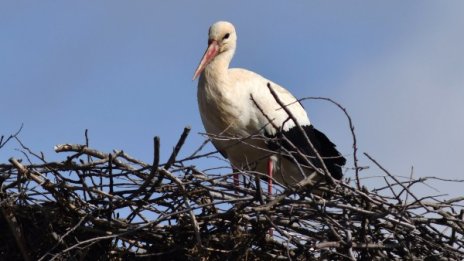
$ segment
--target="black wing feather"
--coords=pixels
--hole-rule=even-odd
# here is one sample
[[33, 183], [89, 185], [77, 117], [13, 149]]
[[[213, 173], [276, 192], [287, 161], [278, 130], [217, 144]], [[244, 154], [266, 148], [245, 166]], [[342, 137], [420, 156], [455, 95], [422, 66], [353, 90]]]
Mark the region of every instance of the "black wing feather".
[[[315, 128], [311, 125], [301, 126], [306, 133], [310, 141], [318, 152], [332, 176], [336, 179], [341, 179], [343, 175], [342, 170], [342, 166], [346, 164], [346, 159], [337, 151], [336, 146], [327, 137], [327, 136]], [[280, 138], [283, 135], [303, 153], [309, 156], [310, 161], [319, 169], [323, 166], [316, 156], [316, 154], [307, 143], [304, 136], [296, 126], [286, 131], [277, 134], [277, 139], [272, 139], [268, 144], [269, 148], [273, 150], [278, 150], [281, 146], [292, 153], [298, 161], [298, 162], [303, 164], [304, 160], [297, 153], [293, 153], [293, 147], [286, 141]]]

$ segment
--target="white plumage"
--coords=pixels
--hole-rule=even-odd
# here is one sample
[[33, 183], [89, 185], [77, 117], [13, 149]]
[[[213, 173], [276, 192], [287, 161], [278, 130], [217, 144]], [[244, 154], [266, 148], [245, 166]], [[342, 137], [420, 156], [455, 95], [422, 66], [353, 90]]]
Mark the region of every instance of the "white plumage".
[[[197, 97], [201, 116], [206, 131], [210, 136], [214, 145], [224, 156], [228, 158], [234, 168], [251, 170], [259, 172], [272, 174], [279, 183], [291, 185], [301, 180], [307, 175], [315, 172], [305, 167], [305, 173], [301, 173], [294, 162], [290, 157], [278, 156], [274, 148], [263, 137], [273, 137], [281, 133], [290, 135], [289, 139], [304, 152], [315, 155], [301, 141], [298, 132], [294, 131], [295, 124], [276, 101], [267, 87], [269, 83], [280, 99], [288, 108], [300, 125], [304, 127], [321, 156], [330, 156], [330, 158], [324, 161], [329, 169], [329, 164], [338, 163], [335, 167], [336, 171], [340, 170], [336, 175], [341, 177], [341, 166], [346, 161], [335, 149], [334, 145], [323, 134], [311, 127], [306, 111], [292, 94], [282, 87], [253, 72], [243, 69], [228, 69], [236, 48], [237, 35], [234, 27], [231, 23], [221, 21], [212, 25], [209, 30], [208, 47], [194, 75], [194, 79], [199, 76]], [[313, 156], [311, 160], [316, 166], [321, 167]], [[322, 139], [323, 144], [319, 144], [318, 138]], [[272, 159], [272, 165], [269, 165], [268, 159]], [[273, 124], [268, 123], [270, 118]], [[277, 130], [272, 126], [278, 126]], [[329, 146], [325, 148], [320, 146]]]

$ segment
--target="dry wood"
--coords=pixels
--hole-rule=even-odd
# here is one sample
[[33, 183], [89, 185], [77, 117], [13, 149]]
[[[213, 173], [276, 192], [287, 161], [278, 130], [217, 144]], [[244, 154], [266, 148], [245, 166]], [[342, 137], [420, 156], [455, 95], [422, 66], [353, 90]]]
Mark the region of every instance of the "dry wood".
[[[0, 164], [0, 226], [2, 233], [0, 240], [0, 256], [5, 259], [57, 260], [80, 259], [112, 259], [209, 260], [230, 259], [267, 260], [272, 259], [309, 260], [313, 259], [380, 260], [400, 259], [419, 260], [464, 260], [464, 197], [448, 198], [415, 194], [415, 186], [435, 180], [446, 182], [464, 182], [460, 180], [446, 180], [436, 177], [402, 178], [391, 173], [369, 154], [364, 154], [377, 170], [377, 187], [367, 188], [361, 181], [357, 155], [354, 159], [355, 180], [334, 181], [319, 189], [323, 194], [312, 194], [312, 183], [304, 179], [292, 188], [276, 184], [272, 196], [260, 192], [260, 180], [255, 178], [264, 174], [238, 170], [244, 178], [239, 187], [233, 186], [232, 173], [219, 174], [220, 169], [200, 170], [195, 165], [197, 161], [214, 156], [218, 152], [204, 152], [204, 144], [187, 158], [177, 159], [189, 132], [186, 127], [166, 164], [160, 164], [160, 139], [155, 137], [153, 161], [151, 165], [132, 157], [123, 151], [103, 152], [90, 147], [87, 130], [85, 134], [85, 144], [66, 144], [55, 146], [56, 153], [67, 154], [61, 162], [47, 162], [43, 154], [34, 152], [22, 144], [17, 133], [0, 142], [0, 149], [8, 142], [17, 141], [27, 161], [13, 158], [7, 163]], [[353, 125], [349, 117], [350, 130], [353, 136], [354, 156], [357, 148]]]

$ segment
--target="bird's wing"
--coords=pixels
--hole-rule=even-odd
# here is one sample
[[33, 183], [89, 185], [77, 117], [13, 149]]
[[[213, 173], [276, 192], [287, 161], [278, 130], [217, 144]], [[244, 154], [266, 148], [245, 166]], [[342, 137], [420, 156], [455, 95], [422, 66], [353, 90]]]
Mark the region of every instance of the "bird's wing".
[[[315, 128], [311, 125], [301, 126], [309, 140], [316, 150], [331, 174], [336, 179], [341, 179], [343, 175], [342, 168], [345, 164], [346, 160], [338, 151], [335, 144], [331, 142], [326, 135]], [[303, 153], [308, 156], [313, 165], [318, 168], [322, 168], [322, 165], [320, 161], [317, 157], [314, 151], [305, 139], [298, 128], [291, 128], [291, 129], [282, 133], [287, 139]], [[279, 150], [280, 146], [284, 147], [288, 151], [297, 159], [300, 164], [305, 164], [305, 161], [298, 153], [294, 152], [293, 147], [287, 140], [278, 140], [278, 141], [269, 145], [270, 148], [274, 150]]]
[[[315, 156], [315, 152], [311, 149], [304, 137], [296, 125], [290, 118], [286, 111], [281, 107], [271, 93], [267, 85], [270, 84], [272, 88], [282, 102], [288, 109], [303, 129], [310, 141], [323, 159], [323, 161], [334, 178], [338, 179], [342, 179], [342, 171], [341, 167], [345, 164], [346, 160], [337, 150], [335, 145], [328, 139], [326, 135], [314, 128], [310, 123], [309, 119], [305, 110], [296, 98], [286, 89], [272, 82], [253, 72], [242, 69], [234, 69], [234, 73], [238, 76], [235, 82], [235, 88], [247, 88], [249, 91], [251, 107], [255, 109], [250, 118], [257, 120], [254, 124], [256, 129], [264, 127], [264, 134], [270, 137], [274, 137], [279, 134], [284, 136], [295, 146], [302, 152], [307, 155], [316, 167], [322, 167], [320, 162]], [[291, 152], [294, 150], [292, 145], [285, 141], [278, 144], [268, 144], [270, 149], [277, 150], [279, 146], [283, 146], [286, 150]], [[304, 163], [304, 159], [302, 159], [295, 153], [295, 157], [300, 163]], [[240, 90], [241, 94], [245, 90]], [[278, 129], [271, 126], [275, 125]], [[272, 120], [272, 124], [268, 123]]]
[[[267, 85], [270, 84], [272, 88], [284, 105], [286, 105], [289, 110], [296, 119], [300, 125], [310, 125], [310, 122], [306, 112], [299, 102], [289, 91], [275, 83], [253, 72], [243, 69], [232, 69], [230, 74], [234, 81], [235, 86], [241, 93], [245, 93], [248, 97], [246, 97], [252, 110], [252, 115], [250, 115], [250, 126], [257, 128], [261, 128], [266, 125], [265, 130], [267, 134], [274, 135], [280, 131], [286, 131], [297, 125], [291, 120], [289, 116], [272, 95]], [[276, 125], [279, 129], [277, 130], [271, 126]], [[272, 124], [268, 123], [272, 120]]]

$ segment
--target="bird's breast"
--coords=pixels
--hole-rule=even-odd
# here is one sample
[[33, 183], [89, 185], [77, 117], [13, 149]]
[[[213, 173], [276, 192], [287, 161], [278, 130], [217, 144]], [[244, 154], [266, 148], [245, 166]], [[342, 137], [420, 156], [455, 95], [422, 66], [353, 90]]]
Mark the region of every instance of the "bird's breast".
[[212, 134], [225, 136], [234, 134], [234, 136], [240, 133], [238, 130], [243, 131], [244, 120], [246, 116], [243, 113], [243, 106], [240, 106], [241, 101], [241, 97], [228, 90], [225, 88], [218, 88], [217, 86], [199, 85], [198, 92], [198, 101], [201, 117], [207, 132]]

